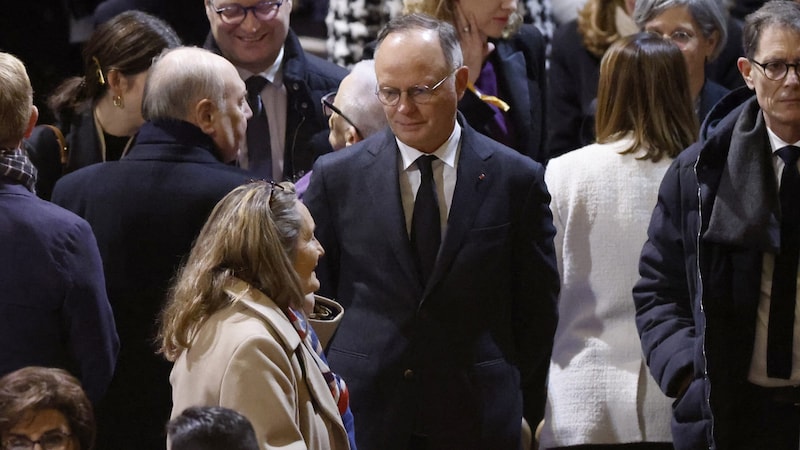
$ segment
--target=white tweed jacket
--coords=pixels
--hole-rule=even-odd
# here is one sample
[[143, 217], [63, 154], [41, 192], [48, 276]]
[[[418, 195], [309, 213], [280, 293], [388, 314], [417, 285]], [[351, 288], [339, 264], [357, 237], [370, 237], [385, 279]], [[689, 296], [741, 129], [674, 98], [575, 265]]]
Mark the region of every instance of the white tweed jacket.
[[551, 208], [557, 233], [555, 242], [562, 287], [559, 302], [559, 319], [550, 366], [545, 424], [540, 437], [542, 448], [588, 444], [605, 444], [643, 442], [670, 442], [671, 400], [663, 395], [651, 377], [644, 361], [634, 320], [634, 307], [631, 290], [638, 277], [638, 262], [660, 182], [672, 159], [666, 158], [656, 163], [649, 160], [637, 160], [634, 154], [620, 155], [621, 151], [632, 145], [631, 137], [627, 136], [612, 143], [590, 145], [549, 161], [545, 178], [552, 197]]

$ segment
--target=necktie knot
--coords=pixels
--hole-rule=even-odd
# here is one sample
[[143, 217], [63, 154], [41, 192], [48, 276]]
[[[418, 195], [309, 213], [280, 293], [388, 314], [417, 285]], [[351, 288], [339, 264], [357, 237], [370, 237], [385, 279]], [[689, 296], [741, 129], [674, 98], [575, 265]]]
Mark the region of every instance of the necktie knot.
[[248, 78], [245, 82], [247, 93], [248, 101], [254, 116], [260, 115], [262, 110], [261, 93], [265, 87], [269, 82], [267, 79], [259, 75], [255, 75]]
[[790, 166], [796, 163], [800, 154], [800, 147], [790, 145], [782, 148], [777, 151], [778, 156], [782, 159], [786, 166]]
[[434, 160], [438, 159], [435, 155], [424, 155], [417, 158], [416, 163], [417, 167], [420, 172], [422, 179], [427, 179], [432, 178], [432, 164]]

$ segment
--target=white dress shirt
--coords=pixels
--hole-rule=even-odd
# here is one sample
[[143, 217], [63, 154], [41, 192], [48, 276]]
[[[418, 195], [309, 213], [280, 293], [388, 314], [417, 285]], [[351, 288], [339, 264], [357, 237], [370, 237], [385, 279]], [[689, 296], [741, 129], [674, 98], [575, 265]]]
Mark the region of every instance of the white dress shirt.
[[[433, 177], [436, 188], [439, 208], [442, 237], [445, 235], [447, 222], [456, 182], [456, 173], [458, 156], [460, 151], [461, 129], [460, 125], [456, 122], [453, 131], [448, 139], [436, 150], [432, 154], [439, 159], [432, 164]], [[403, 143], [397, 139], [401, 157], [399, 161], [399, 177], [400, 189], [407, 230], [410, 237], [411, 224], [416, 194], [420, 184], [420, 173], [415, 163], [417, 158], [426, 154]]]
[[[269, 81], [262, 90], [261, 95], [269, 126], [271, 150], [272, 172], [273, 179], [277, 181], [283, 180], [284, 152], [286, 137], [287, 108], [288, 98], [286, 89], [283, 83], [282, 62], [285, 48], [281, 47], [280, 51], [274, 63], [266, 71], [256, 74], [240, 68], [236, 68], [241, 78], [245, 80], [254, 75], [260, 75]], [[250, 166], [246, 139], [244, 139], [239, 157], [239, 165], [246, 169]]]

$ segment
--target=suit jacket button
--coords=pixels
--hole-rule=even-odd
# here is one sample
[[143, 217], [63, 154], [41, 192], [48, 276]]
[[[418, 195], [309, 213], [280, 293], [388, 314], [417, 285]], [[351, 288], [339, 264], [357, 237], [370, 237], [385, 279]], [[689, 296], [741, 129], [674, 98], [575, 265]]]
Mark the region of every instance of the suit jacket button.
[[408, 381], [410, 381], [414, 379], [414, 371], [410, 369], [406, 369], [403, 374], [403, 378]]

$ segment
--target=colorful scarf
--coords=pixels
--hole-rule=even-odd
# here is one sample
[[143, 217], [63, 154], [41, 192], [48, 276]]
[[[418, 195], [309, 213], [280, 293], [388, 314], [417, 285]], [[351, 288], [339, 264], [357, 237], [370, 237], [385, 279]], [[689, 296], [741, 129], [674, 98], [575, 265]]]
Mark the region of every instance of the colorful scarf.
[[348, 408], [349, 404], [349, 394], [345, 382], [339, 376], [332, 372], [326, 360], [322, 346], [316, 334], [305, 318], [303, 314], [297, 312], [291, 308], [287, 308], [286, 313], [288, 318], [295, 328], [304, 344], [309, 348], [312, 355], [323, 376], [329, 387], [335, 402], [341, 415], [344, 415]]

